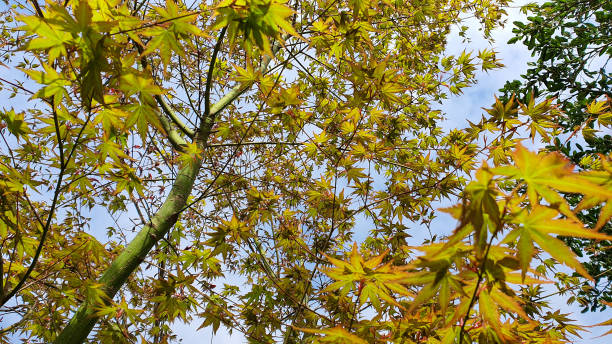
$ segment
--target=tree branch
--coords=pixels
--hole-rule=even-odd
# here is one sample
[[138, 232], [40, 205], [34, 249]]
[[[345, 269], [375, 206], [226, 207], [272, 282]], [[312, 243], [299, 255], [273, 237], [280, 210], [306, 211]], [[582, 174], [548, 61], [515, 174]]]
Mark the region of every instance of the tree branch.
[[168, 118], [158, 111], [155, 112], [171, 144], [176, 150], [180, 152], [184, 152], [187, 145], [187, 143], [179, 133], [173, 128], [171, 124], [168, 120]]
[[155, 95], [155, 98], [158, 103], [163, 111], [181, 131], [186, 135], [191, 138], [195, 138], [195, 131], [187, 126], [186, 124], [182, 122], [175, 112], [164, 100], [160, 95]]
[[279, 141], [276, 142], [274, 141], [263, 141], [259, 142], [255, 141], [256, 142], [244, 142], [240, 143], [236, 142], [227, 143], [213, 144], [207, 144], [207, 148], [218, 147], [231, 147], [242, 146], [263, 145], [290, 145], [297, 146], [305, 144], [302, 142]]
[[[158, 111], [155, 112], [173, 148], [180, 152], [184, 152], [187, 145], [187, 143], [183, 138], [172, 126], [167, 117]], [[180, 121], [176, 114], [164, 100], [161, 96], [155, 94], [154, 98], [164, 113], [177, 124], [178, 127], [189, 137], [193, 138], [193, 130], [190, 129]], [[148, 64], [146, 59], [143, 57], [139, 60], [143, 70], [146, 69]], [[142, 54], [143, 50], [142, 46], [136, 42], [133, 42], [137, 48], [138, 52]]]
[[42, 11], [39, 5], [37, 0], [30, 0], [35, 8], [37, 14], [40, 18], [44, 18], [44, 16]]
[[217, 55], [221, 47], [221, 43], [228, 27], [226, 26], [222, 28], [216, 43], [211, 57], [211, 60], [207, 74], [207, 77], [205, 89], [205, 108], [204, 119], [200, 125], [200, 129], [204, 129], [208, 128], [209, 131], [212, 127], [212, 123], [217, 113], [217, 112], [211, 113], [210, 104], [210, 93], [212, 86], [213, 73], [216, 62]]

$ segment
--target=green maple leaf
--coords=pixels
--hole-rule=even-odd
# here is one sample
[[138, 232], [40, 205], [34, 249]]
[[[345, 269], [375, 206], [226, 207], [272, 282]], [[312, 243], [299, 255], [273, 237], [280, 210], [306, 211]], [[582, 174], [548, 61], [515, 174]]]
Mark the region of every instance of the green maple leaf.
[[506, 242], [513, 241], [519, 235], [518, 252], [523, 279], [529, 266], [533, 253], [533, 242], [537, 243], [540, 247], [554, 258], [572, 268], [586, 278], [592, 279], [578, 260], [573, 252], [560, 240], [549, 234], [554, 234], [558, 235], [603, 240], [612, 240], [612, 237], [598, 232], [586, 229], [578, 222], [568, 219], [554, 219], [560, 215], [557, 210], [541, 206], [536, 206], [529, 213], [522, 212], [514, 218], [512, 222], [520, 224], [520, 228], [514, 230], [509, 233], [503, 241]]

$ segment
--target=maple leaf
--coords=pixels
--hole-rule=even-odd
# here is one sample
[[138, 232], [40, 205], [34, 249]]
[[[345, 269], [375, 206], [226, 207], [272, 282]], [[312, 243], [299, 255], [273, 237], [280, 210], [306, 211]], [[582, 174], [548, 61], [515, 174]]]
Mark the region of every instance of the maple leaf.
[[218, 4], [215, 11], [216, 19], [213, 29], [217, 29], [228, 26], [228, 37], [232, 43], [238, 33], [243, 33], [245, 37], [245, 47], [248, 51], [253, 43], [269, 56], [273, 56], [269, 40], [272, 38], [280, 38], [279, 34], [284, 32], [296, 37], [301, 37], [286, 19], [294, 13], [292, 9], [285, 5], [286, 0], [225, 0]]
[[376, 256], [366, 261], [359, 253], [355, 243], [348, 262], [333, 258], [328, 256], [327, 258], [335, 267], [320, 270], [336, 281], [328, 286], [325, 290], [328, 291], [340, 290], [342, 295], [346, 295], [350, 290], [359, 289], [360, 295], [359, 299], [360, 303], [365, 303], [368, 299], [377, 309], [381, 306], [379, 299], [382, 299], [393, 305], [403, 308], [390, 293], [393, 292], [407, 296], [413, 295], [404, 285], [414, 275], [405, 271], [405, 267], [400, 268], [391, 265], [390, 263], [380, 265], [387, 253]]
[[36, 16], [19, 17], [19, 19], [26, 24], [23, 28], [37, 36], [27, 43], [26, 49], [35, 50], [48, 50], [48, 63], [52, 64], [59, 56], [65, 56], [67, 53], [67, 47], [75, 43], [73, 35], [69, 32], [64, 31], [59, 27], [49, 24], [49, 22]]
[[14, 109], [11, 108], [9, 111], [0, 111], [0, 119], [5, 122], [8, 130], [19, 140], [20, 137], [28, 138], [28, 134], [32, 132], [31, 131], [27, 123], [24, 119], [24, 113], [15, 113]]
[[[595, 231], [601, 229], [612, 217], [612, 199], [604, 193], [589, 193], [583, 197], [582, 201], [576, 207], [575, 212], [593, 207], [601, 203], [606, 202], [602, 207], [597, 222], [594, 227]], [[584, 171], [580, 173], [580, 178], [599, 186], [607, 190], [612, 190], [612, 157], [601, 157], [600, 159], [602, 167], [601, 170]]]
[[573, 252], [560, 240], [548, 234], [604, 240], [612, 240], [612, 237], [598, 232], [586, 229], [578, 222], [568, 219], [554, 219], [559, 216], [559, 212], [551, 208], [540, 206], [536, 206], [529, 212], [524, 211], [518, 214], [511, 222], [521, 225], [520, 228], [513, 230], [504, 238], [503, 242], [509, 242], [514, 241], [517, 236], [520, 236], [517, 248], [523, 277], [524, 277], [534, 252], [533, 242], [537, 243], [540, 247], [554, 258], [563, 263], [571, 267], [586, 278], [592, 279], [578, 260]]
[[527, 185], [527, 194], [531, 203], [535, 205], [540, 204], [538, 195], [541, 196], [564, 215], [571, 219], [578, 220], [567, 203], [554, 189], [565, 192], [579, 193], [589, 196], [608, 199], [612, 199], [612, 190], [593, 183], [586, 177], [572, 173], [573, 168], [569, 162], [557, 153], [537, 154], [530, 152], [520, 144], [512, 155], [515, 165], [492, 168], [492, 172], [498, 174], [521, 180]]
[[33, 98], [38, 98], [45, 99], [52, 98], [55, 104], [59, 104], [64, 98], [67, 98], [68, 93], [65, 86], [71, 86], [71, 82], [61, 75], [51, 66], [47, 64], [43, 64], [44, 71], [30, 70], [21, 69], [35, 81], [44, 86], [37, 92], [33, 96]]

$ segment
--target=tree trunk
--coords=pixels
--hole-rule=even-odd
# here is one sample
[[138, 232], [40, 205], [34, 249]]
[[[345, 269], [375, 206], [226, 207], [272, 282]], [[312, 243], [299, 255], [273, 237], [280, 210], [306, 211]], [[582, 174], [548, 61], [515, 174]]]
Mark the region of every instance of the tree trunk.
[[[202, 159], [197, 159], [193, 163], [183, 166], [179, 172], [168, 196], [159, 210], [112, 263], [99, 280], [106, 295], [112, 299], [131, 274], [145, 258], [152, 248], [175, 224], [180, 214], [185, 207], [202, 163]], [[82, 304], [68, 324], [54, 342], [58, 344], [79, 343], [84, 342], [98, 319], [93, 305], [86, 301]]]

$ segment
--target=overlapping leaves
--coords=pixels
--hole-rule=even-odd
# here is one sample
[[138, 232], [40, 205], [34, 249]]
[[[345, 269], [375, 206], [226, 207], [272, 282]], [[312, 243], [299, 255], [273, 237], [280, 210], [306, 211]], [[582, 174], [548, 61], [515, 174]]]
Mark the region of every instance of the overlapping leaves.
[[[332, 281], [325, 291], [339, 290], [345, 296], [352, 290], [358, 304], [371, 303], [376, 309], [380, 309], [380, 300], [405, 312], [421, 312], [424, 306], [433, 304], [441, 311], [439, 315], [447, 326], [461, 326], [460, 337], [465, 325], [455, 325], [459, 322], [469, 322], [472, 331], [477, 328], [481, 335], [502, 342], [514, 342], [523, 331], [535, 331], [534, 325], [522, 326], [500, 320], [503, 314], [520, 317], [530, 324], [536, 319], [524, 309], [524, 302], [507, 283], [535, 284], [547, 282], [541, 274], [532, 269], [533, 257], [541, 257], [541, 251], [586, 277], [591, 278], [571, 250], [557, 236], [612, 240], [609, 236], [584, 227], [573, 214], [576, 210], [561, 202], [559, 191], [582, 193], [584, 200], [581, 208], [609, 202], [612, 194], [609, 170], [576, 173], [568, 162], [555, 153], [535, 154], [520, 146], [511, 154], [515, 165], [490, 168], [485, 164], [476, 174], [476, 178], [465, 190], [465, 203], [447, 210], [459, 220], [459, 226], [446, 242], [415, 247], [424, 254], [408, 265], [381, 264], [385, 255], [377, 256], [366, 261], [354, 246], [349, 261], [327, 258], [334, 267], [323, 270]], [[527, 198], [519, 197], [518, 189], [527, 188]], [[609, 167], [609, 159], [602, 156], [602, 164]], [[477, 317], [472, 317], [471, 308], [478, 309]], [[454, 303], [453, 312], [447, 313], [448, 305]], [[483, 320], [492, 331], [480, 326]], [[345, 332], [335, 329], [334, 336]], [[603, 210], [601, 217], [610, 216]], [[520, 270], [520, 278], [516, 275], [515, 270]], [[573, 325], [567, 328], [572, 333]], [[403, 304], [411, 305], [407, 310]]]

